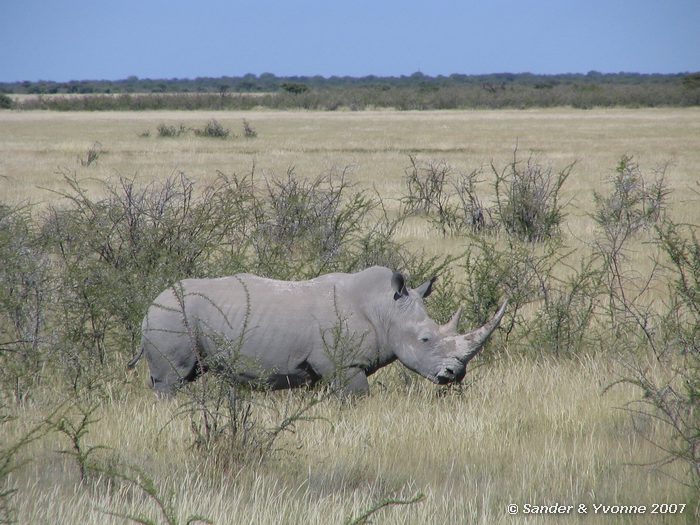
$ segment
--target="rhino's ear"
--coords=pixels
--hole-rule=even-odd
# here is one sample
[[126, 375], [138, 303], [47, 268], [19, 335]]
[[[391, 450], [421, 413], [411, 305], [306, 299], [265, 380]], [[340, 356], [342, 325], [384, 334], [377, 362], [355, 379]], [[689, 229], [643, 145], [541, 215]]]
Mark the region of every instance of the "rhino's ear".
[[394, 296], [394, 300], [397, 300], [404, 296], [408, 296], [408, 291], [405, 285], [405, 279], [402, 274], [398, 272], [394, 272], [392, 276], [391, 282], [392, 288], [395, 291]]
[[431, 294], [433, 285], [438, 278], [435, 276], [429, 280], [425, 282], [415, 289], [418, 294], [423, 298], [427, 298]]

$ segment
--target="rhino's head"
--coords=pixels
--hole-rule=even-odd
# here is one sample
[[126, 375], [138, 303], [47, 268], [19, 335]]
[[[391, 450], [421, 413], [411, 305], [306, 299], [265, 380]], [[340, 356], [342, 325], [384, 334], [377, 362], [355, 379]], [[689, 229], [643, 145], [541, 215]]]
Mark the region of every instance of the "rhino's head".
[[394, 293], [394, 313], [388, 335], [388, 343], [401, 363], [430, 380], [438, 384], [445, 384], [461, 380], [465, 377], [467, 363], [476, 356], [492, 333], [499, 324], [505, 312], [507, 299], [502, 305], [494, 317], [483, 326], [465, 334], [460, 335], [457, 330], [461, 313], [461, 307], [447, 324], [440, 326], [428, 316], [422, 300], [430, 294], [436, 277], [411, 290], [406, 286], [404, 277], [399, 273], [394, 273], [391, 282]]

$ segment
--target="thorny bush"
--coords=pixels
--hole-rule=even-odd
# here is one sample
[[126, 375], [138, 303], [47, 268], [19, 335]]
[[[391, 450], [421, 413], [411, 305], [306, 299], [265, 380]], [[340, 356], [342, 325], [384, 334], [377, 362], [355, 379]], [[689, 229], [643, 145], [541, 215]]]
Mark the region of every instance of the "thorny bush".
[[493, 176], [492, 186], [495, 194], [495, 203], [490, 206], [484, 205], [484, 199], [478, 195], [478, 185], [483, 182], [481, 168], [466, 172], [459, 172], [444, 161], [420, 161], [413, 155], [408, 156], [411, 164], [405, 171], [404, 181], [407, 193], [401, 200], [404, 212], [409, 215], [421, 213], [445, 236], [502, 230], [512, 237], [529, 242], [545, 242], [560, 237], [560, 226], [564, 218], [564, 206], [559, 199], [560, 190], [574, 168], [574, 162], [555, 173], [552, 167], [541, 164], [532, 155], [524, 162], [518, 158], [518, 149], [516, 145], [512, 161], [502, 168], [498, 168], [492, 162], [491, 169]]

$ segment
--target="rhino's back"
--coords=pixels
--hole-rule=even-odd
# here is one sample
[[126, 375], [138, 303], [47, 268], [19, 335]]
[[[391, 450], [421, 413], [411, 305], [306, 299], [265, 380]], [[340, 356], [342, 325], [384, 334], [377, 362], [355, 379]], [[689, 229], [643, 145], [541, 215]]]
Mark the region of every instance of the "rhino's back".
[[[180, 282], [188, 303], [205, 308], [209, 305], [213, 305], [226, 312], [243, 307], [252, 312], [259, 311], [276, 312], [294, 317], [296, 312], [303, 313], [307, 317], [314, 315], [323, 317], [330, 310], [333, 318], [338, 317], [333, 310], [341, 304], [348, 308], [354, 308], [363, 296], [378, 292], [377, 287], [379, 282], [388, 281], [392, 271], [385, 268], [375, 267], [357, 273], [330, 273], [310, 280], [298, 281], [285, 281], [267, 278], [245, 273], [226, 277], [210, 279], [187, 279]], [[163, 294], [169, 294], [167, 289]]]
[[242, 322], [248, 325], [252, 323], [274, 325], [281, 322], [306, 322], [315, 319], [321, 322], [337, 319], [338, 315], [355, 314], [366, 296], [378, 292], [381, 283], [389, 278], [392, 271], [381, 267], [373, 267], [355, 274], [334, 273], [303, 281], [282, 281], [244, 273], [220, 278], [185, 279], [163, 291], [154, 301], [149, 311], [149, 317], [160, 312], [184, 320], [191, 318], [201, 320], [209, 324], [212, 329], [223, 331]]
[[[369, 327], [357, 307], [355, 288], [358, 284], [357, 274], [335, 273], [304, 281], [281, 281], [247, 274], [211, 279], [186, 279], [162, 293], [156, 301], [167, 304], [170, 312], [178, 311], [179, 315], [169, 315], [168, 324], [187, 322], [188, 326], [197, 328], [205, 353], [215, 353], [227, 346], [260, 363], [263, 367], [280, 371], [292, 370], [307, 359], [311, 353], [324, 350], [323, 334], [334, 328], [339, 319], [352, 324], [355, 330], [365, 332]], [[181, 309], [184, 303], [185, 309], [184, 316]]]
[[211, 317], [216, 317], [215, 313], [225, 312], [228, 316], [242, 309], [250, 315], [276, 314], [293, 317], [301, 310], [306, 312], [306, 315], [322, 313], [333, 304], [335, 289], [345, 287], [346, 274], [329, 274], [315, 279], [304, 281], [284, 281], [266, 278], [250, 274], [238, 274], [233, 276], [211, 279], [188, 279], [181, 282], [187, 306], [196, 307], [198, 315], [211, 311]]

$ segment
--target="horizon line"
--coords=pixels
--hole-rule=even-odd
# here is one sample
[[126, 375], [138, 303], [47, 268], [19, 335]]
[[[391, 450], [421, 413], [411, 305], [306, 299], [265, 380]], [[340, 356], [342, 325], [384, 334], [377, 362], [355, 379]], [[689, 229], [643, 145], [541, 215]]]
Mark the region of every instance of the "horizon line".
[[18, 80], [0, 80], [0, 84], [47, 83], [65, 84], [75, 82], [115, 82], [138, 81], [195, 81], [199, 79], [244, 79], [248, 77], [253, 77], [259, 79], [267, 76], [279, 79], [299, 78], [328, 80], [333, 79], [365, 79], [369, 78], [384, 79], [396, 79], [416, 77], [432, 79], [459, 77], [483, 77], [507, 75], [520, 76], [550, 77], [573, 76], [619, 76], [626, 75], [643, 77], [660, 76], [675, 76], [692, 75], [700, 71], [681, 71], [670, 73], [664, 73], [658, 72], [646, 73], [631, 71], [604, 72], [596, 70], [590, 70], [586, 72], [535, 73], [528, 71], [515, 72], [509, 71], [500, 71], [488, 73], [473, 73], [427, 74], [418, 70], [408, 74], [366, 74], [362, 75], [340, 74], [323, 75], [319, 74], [279, 74], [268, 72], [231, 75], [222, 74], [217, 76], [205, 75], [178, 77], [179, 76], [169, 77], [144, 77], [136, 75], [130, 75], [118, 78], [74, 78], [67, 80], [58, 80], [39, 78], [35, 80], [24, 79]]

